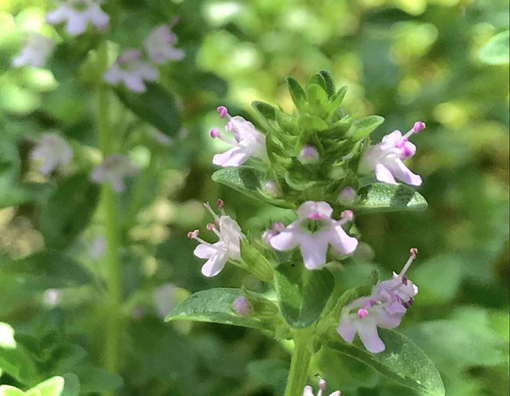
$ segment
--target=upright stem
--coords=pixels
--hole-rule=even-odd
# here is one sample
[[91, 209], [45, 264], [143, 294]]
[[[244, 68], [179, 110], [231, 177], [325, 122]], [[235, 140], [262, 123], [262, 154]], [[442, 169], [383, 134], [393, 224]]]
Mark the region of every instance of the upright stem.
[[[119, 250], [119, 234], [117, 226], [118, 222], [116, 196], [110, 185], [104, 183], [102, 187], [100, 202], [106, 235], [107, 248], [106, 255], [108, 295], [105, 343], [104, 347], [105, 369], [113, 373], [117, 372], [121, 296]], [[97, 85], [99, 144], [104, 158], [112, 153], [113, 144], [109, 106], [109, 88], [99, 79]], [[107, 43], [103, 42], [98, 52], [97, 69], [101, 76], [109, 65], [109, 60]]]
[[311, 353], [306, 346], [309, 339], [309, 331], [305, 329], [295, 332], [294, 344], [295, 344], [291, 362], [291, 365], [286, 387], [285, 396], [302, 396], [304, 387], [306, 386], [311, 357]]

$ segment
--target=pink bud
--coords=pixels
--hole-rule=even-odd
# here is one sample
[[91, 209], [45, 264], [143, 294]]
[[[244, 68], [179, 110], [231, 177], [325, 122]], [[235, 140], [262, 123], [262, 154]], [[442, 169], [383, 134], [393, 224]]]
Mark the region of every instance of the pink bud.
[[303, 165], [317, 163], [319, 160], [319, 154], [316, 148], [312, 146], [307, 145], [302, 148], [302, 149], [298, 157], [298, 159]]
[[276, 197], [280, 195], [280, 191], [276, 182], [277, 181], [271, 180], [270, 180], [266, 182], [264, 187], [266, 192], [271, 196], [274, 197]]
[[353, 211], [349, 210], [346, 210], [341, 213], [341, 218], [351, 222], [352, 221], [354, 220], [354, 215]]
[[217, 111], [222, 119], [226, 117], [228, 113], [228, 109], [224, 106], [219, 106], [217, 109]]
[[357, 317], [360, 319], [362, 319], [368, 316], [369, 314], [368, 310], [362, 308], [360, 309], [359, 309], [357, 313]]
[[252, 314], [253, 310], [251, 306], [247, 300], [244, 296], [240, 296], [233, 302], [234, 308], [238, 315], [243, 316], [247, 316]]
[[418, 253], [418, 249], [416, 248], [412, 248], [411, 247], [410, 252], [411, 257], [415, 258], [416, 257]]
[[346, 205], [350, 205], [356, 200], [357, 196], [357, 194], [353, 187], [347, 186], [349, 187], [346, 187], [339, 193], [338, 200], [341, 204]]
[[419, 121], [415, 123], [413, 127], [413, 132], [416, 133], [417, 133], [426, 128], [426, 124], [423, 122]]
[[209, 131], [209, 134], [212, 139], [213, 138], [218, 138], [221, 134], [220, 130], [218, 128], [214, 128]]
[[224, 207], [224, 201], [222, 199], [218, 199], [217, 202], [217, 206], [219, 210], [222, 210]]

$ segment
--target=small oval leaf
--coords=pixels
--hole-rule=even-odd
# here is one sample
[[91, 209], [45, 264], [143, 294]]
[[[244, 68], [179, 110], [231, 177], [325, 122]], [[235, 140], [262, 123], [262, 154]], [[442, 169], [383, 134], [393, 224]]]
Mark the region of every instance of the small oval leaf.
[[303, 265], [298, 265], [288, 262], [279, 265], [275, 271], [275, 285], [281, 311], [287, 322], [292, 326], [296, 328], [303, 328], [310, 325], [319, 318], [334, 288], [335, 282], [333, 276], [328, 269], [314, 270], [312, 271], [305, 269]]
[[353, 124], [353, 128], [352, 135], [355, 140], [360, 140], [367, 136], [371, 133], [386, 120], [383, 117], [375, 115], [369, 116], [362, 119]]
[[270, 198], [262, 193], [263, 187], [268, 180], [263, 172], [251, 167], [245, 166], [241, 166], [236, 168], [226, 168], [216, 171], [212, 176], [212, 180], [218, 183], [225, 185], [250, 197], [256, 199], [263, 201], [272, 205], [284, 208], [295, 208], [294, 205], [283, 200]]
[[288, 76], [286, 79], [287, 85], [293, 101], [296, 107], [299, 111], [303, 111], [307, 101], [306, 93], [299, 83], [292, 77]]
[[234, 301], [243, 294], [242, 289], [226, 288], [217, 288], [201, 291], [195, 293], [182, 302], [169, 313], [165, 319], [166, 322], [177, 320], [185, 320], [232, 325], [259, 329], [264, 330], [275, 331], [274, 326], [269, 322], [253, 316], [239, 316], [235, 311], [233, 305]]
[[509, 52], [510, 40], [510, 31], [508, 30], [498, 34], [491, 39], [480, 49], [479, 54], [479, 58], [484, 62], [488, 64], [494, 65], [509, 64], [510, 58]]
[[400, 384], [411, 389], [418, 391], [430, 396], [445, 396], [445, 389], [440, 375], [433, 363], [419, 347], [403, 335], [391, 330], [379, 329], [379, 335], [385, 344], [386, 348], [383, 352], [376, 354], [372, 354], [365, 349], [358, 339], [353, 344], [349, 344], [339, 341], [334, 341], [327, 343], [328, 347], [342, 354], [349, 356], [358, 360], [373, 368], [382, 374]]
[[424, 197], [409, 186], [403, 185], [392, 185], [379, 183], [375, 183], [361, 188], [358, 192], [358, 198], [354, 204], [349, 207], [360, 213], [386, 212], [405, 211], [421, 211], [426, 209], [428, 205]]

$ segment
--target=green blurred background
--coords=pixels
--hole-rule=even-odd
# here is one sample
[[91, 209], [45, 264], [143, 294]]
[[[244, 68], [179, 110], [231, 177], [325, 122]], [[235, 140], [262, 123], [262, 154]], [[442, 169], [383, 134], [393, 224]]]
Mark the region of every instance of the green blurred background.
[[[255, 234], [287, 212], [260, 204], [211, 182], [212, 154], [223, 148], [207, 136], [209, 128], [222, 125], [214, 109], [220, 104], [253, 120], [250, 102], [260, 100], [293, 110], [283, 77], [291, 75], [302, 82], [322, 68], [332, 72], [337, 85], [350, 87], [342, 108], [356, 118], [377, 113], [387, 120], [373, 135], [374, 140], [395, 129], [408, 130], [417, 119], [427, 122], [427, 129], [414, 138], [419, 150], [410, 167], [425, 180], [419, 190], [429, 202], [429, 210], [419, 213], [358, 216], [357, 224], [365, 244], [344, 267], [346, 286], [354, 285], [376, 266], [386, 275], [402, 267], [410, 247], [417, 246], [421, 255], [409, 275], [421, 291], [399, 330], [421, 346], [440, 370], [449, 396], [508, 396], [509, 344], [508, 286], [509, 192], [509, 66], [484, 64], [477, 55], [481, 47], [498, 32], [508, 29], [508, 0], [264, 0], [242, 1], [160, 0], [145, 2], [128, 0], [105, 3], [114, 23], [108, 37], [121, 48], [137, 46], [151, 28], [179, 14], [180, 21], [175, 30], [187, 54], [185, 60], [163, 67], [161, 83], [178, 97], [183, 129], [168, 147], [156, 142], [153, 130], [116, 102], [112, 109], [117, 133], [127, 138], [122, 146], [144, 171], [123, 196], [121, 213], [128, 219], [123, 240], [123, 288], [126, 302], [122, 341], [122, 395], [281, 395], [288, 365], [288, 349], [254, 331], [209, 324], [165, 325], [157, 312], [154, 294], [161, 285], [170, 283], [179, 288], [166, 302], [182, 299], [187, 293], [207, 288], [243, 285], [262, 292], [265, 287], [243, 272], [230, 268], [212, 280], [200, 276], [200, 261], [192, 256], [194, 244], [186, 239], [187, 230], [201, 228], [210, 219], [200, 203], [222, 197], [243, 228]], [[48, 186], [34, 170], [28, 157], [32, 139], [51, 129], [66, 134], [76, 152], [72, 173], [86, 172], [98, 159], [94, 93], [87, 80], [86, 53], [89, 43], [78, 40], [47, 69], [10, 69], [10, 59], [19, 50], [24, 30], [36, 30], [59, 40], [58, 32], [44, 24], [44, 14], [53, 4], [35, 0], [1, 0], [0, 9], [0, 263], [10, 263], [50, 247], [64, 251], [101, 278], [101, 260], [89, 257], [94, 237], [102, 233], [98, 217], [77, 218], [62, 236], [53, 230], [44, 207]], [[102, 337], [101, 294], [91, 285], [62, 285], [52, 282], [53, 271], [45, 279], [5, 275], [0, 280], [0, 320], [11, 324], [37, 357], [41, 376], [77, 372], [89, 395], [120, 379], [98, 370]], [[361, 364], [322, 350], [312, 368], [326, 378], [332, 390], [339, 389], [347, 396], [411, 395]], [[63, 288], [56, 303], [49, 300], [47, 288]], [[57, 242], [48, 242], [47, 234], [54, 235]], [[11, 383], [5, 375], [0, 382]]]

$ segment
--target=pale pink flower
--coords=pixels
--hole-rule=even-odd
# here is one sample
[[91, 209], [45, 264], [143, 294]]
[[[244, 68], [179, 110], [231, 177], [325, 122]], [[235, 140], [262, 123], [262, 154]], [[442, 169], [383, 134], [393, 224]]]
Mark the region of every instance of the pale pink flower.
[[109, 17], [100, 7], [100, 1], [90, 0], [63, 0], [59, 7], [47, 13], [46, 18], [47, 22], [52, 25], [66, 22], [66, 29], [67, 33], [73, 36], [77, 36], [84, 33], [89, 23], [93, 25], [98, 29], [102, 31], [107, 30], [109, 23]]
[[160, 317], [164, 318], [176, 305], [175, 297], [175, 293], [178, 288], [173, 284], [169, 283], [161, 286], [156, 289], [153, 293], [153, 297], [156, 309]]
[[341, 190], [341, 191], [338, 196], [338, 202], [343, 205], [350, 205], [354, 203], [357, 198], [357, 194], [353, 187], [348, 186]]
[[225, 167], [237, 167], [246, 162], [251, 157], [255, 157], [265, 161], [267, 160], [267, 155], [265, 143], [265, 136], [258, 131], [256, 129], [252, 123], [239, 116], [231, 117], [226, 107], [220, 105], [218, 112], [222, 118], [228, 117], [229, 121], [225, 128], [227, 132], [232, 130], [234, 139], [228, 138], [222, 135], [219, 129], [212, 129], [209, 133], [212, 138], [218, 138], [234, 147], [224, 153], [215, 155], [213, 159], [213, 164]]
[[253, 314], [253, 309], [247, 299], [243, 296], [239, 296], [234, 302], [233, 305], [234, 309], [239, 316], [247, 316]]
[[302, 148], [302, 149], [299, 154], [298, 159], [301, 164], [306, 165], [315, 164], [319, 162], [319, 154], [316, 148], [312, 146], [308, 145], [307, 145]]
[[36, 33], [31, 33], [27, 39], [23, 43], [23, 47], [19, 54], [12, 59], [12, 66], [15, 67], [29, 66], [36, 67], [43, 67], [54, 48], [55, 42], [47, 37]]
[[398, 327], [404, 314], [414, 301], [414, 297], [418, 292], [418, 288], [404, 275], [417, 255], [417, 249], [411, 249], [411, 256], [399, 275], [395, 274], [393, 278], [379, 283], [373, 287], [371, 296], [362, 297], [352, 301], [343, 308], [339, 325], [337, 331], [342, 338], [348, 343], [352, 343], [357, 332], [366, 349], [372, 353], [379, 353], [385, 350], [385, 346], [378, 334], [377, 327], [392, 329]]
[[333, 210], [327, 202], [321, 202], [307, 201], [300, 206], [297, 211], [298, 219], [282, 230], [276, 235], [271, 237], [269, 241], [272, 247], [277, 250], [284, 251], [291, 250], [299, 246], [306, 268], [311, 270], [321, 268], [326, 262], [326, 255], [330, 245], [333, 253], [337, 255], [349, 255], [353, 254], [358, 245], [357, 239], [349, 236], [342, 227], [342, 225], [353, 220], [353, 214], [350, 210], [342, 212], [342, 219], [338, 221], [331, 218]]
[[71, 147], [63, 138], [56, 134], [48, 133], [42, 136], [38, 144], [31, 152], [31, 158], [40, 164], [39, 170], [42, 174], [47, 175], [51, 173], [60, 166], [65, 167], [71, 162], [73, 156], [73, 152]]
[[131, 49], [126, 51], [118, 57], [114, 64], [107, 70], [103, 77], [105, 81], [113, 85], [116, 85], [122, 83], [131, 91], [139, 93], [145, 92], [147, 88], [144, 81], [154, 82], [159, 76], [159, 71], [153, 67], [147, 62], [143, 60], [141, 51], [135, 49]]
[[[326, 382], [322, 377], [319, 381], [319, 390], [316, 396], [323, 396], [323, 394], [326, 390]], [[306, 386], [303, 391], [303, 396], [315, 396], [313, 389], [311, 386]], [[328, 395], [330, 396], [341, 396], [341, 392], [340, 391], [336, 391], [330, 394]]]
[[171, 29], [174, 23], [170, 25], [161, 25], [153, 29], [144, 41], [143, 45], [151, 61], [157, 64], [162, 64], [172, 60], [179, 60], [183, 59], [185, 52], [181, 49], [175, 48], [175, 44], [177, 43], [178, 39]]
[[218, 242], [211, 244], [198, 237], [200, 231], [196, 230], [188, 233], [189, 238], [201, 242], [194, 250], [194, 255], [202, 259], [208, 259], [202, 268], [202, 274], [207, 277], [212, 277], [218, 275], [223, 269], [229, 259], [240, 260], [240, 243], [243, 236], [241, 229], [237, 222], [223, 212], [223, 201], [219, 200], [218, 205], [222, 216], [218, 216], [212, 209], [209, 204], [205, 204], [206, 207], [213, 216], [216, 223], [208, 223], [207, 229], [214, 232], [218, 238]]
[[411, 172], [405, 165], [403, 161], [413, 156], [416, 151], [416, 146], [407, 140], [409, 137], [425, 128], [424, 122], [416, 122], [411, 130], [404, 135], [397, 130], [383, 137], [381, 143], [370, 147], [364, 154], [361, 160], [359, 169], [361, 173], [367, 173], [373, 169], [378, 181], [390, 184], [397, 184], [395, 178], [399, 179], [408, 184], [417, 186], [421, 185], [422, 181], [421, 177]]
[[91, 175], [92, 180], [97, 183], [106, 183], [110, 185], [115, 192], [122, 192], [125, 188], [124, 178], [131, 176], [135, 176], [138, 172], [138, 168], [132, 163], [130, 158], [126, 155], [112, 154], [105, 158], [101, 164], [94, 169]]

